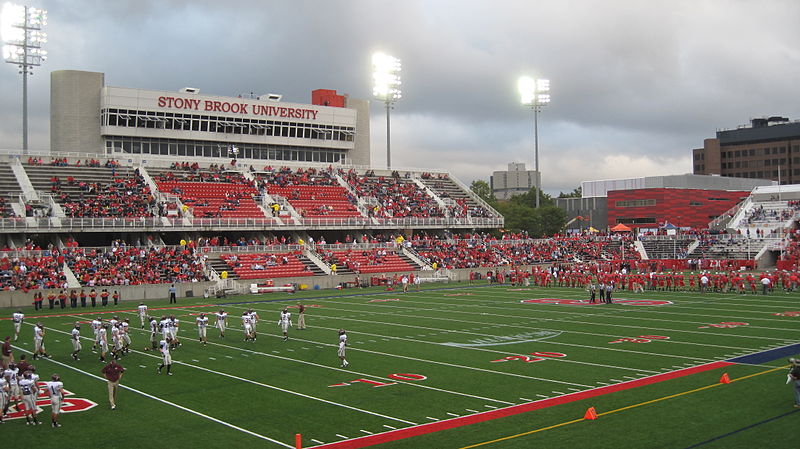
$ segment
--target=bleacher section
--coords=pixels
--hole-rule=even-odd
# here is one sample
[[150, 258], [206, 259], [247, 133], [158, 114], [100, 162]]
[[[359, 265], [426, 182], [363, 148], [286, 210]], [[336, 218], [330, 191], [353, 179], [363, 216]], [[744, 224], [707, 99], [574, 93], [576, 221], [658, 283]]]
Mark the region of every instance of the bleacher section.
[[429, 188], [446, 203], [449, 211], [449, 215], [455, 217], [463, 217], [467, 216], [476, 217], [487, 217], [492, 216], [491, 212], [477, 202], [469, 193], [464, 190], [446, 174], [431, 175], [430, 173], [423, 173], [419, 178], [421, 182]]
[[757, 238], [747, 238], [739, 236], [727, 235], [720, 235], [718, 236], [710, 236], [702, 238], [696, 248], [688, 254], [688, 258], [717, 259], [725, 259], [748, 260], [753, 258], [766, 245], [772, 243], [771, 239]]
[[39, 192], [51, 194], [54, 200], [59, 203], [68, 217], [146, 217], [154, 215], [155, 201], [144, 181], [132, 167], [111, 166], [35, 165], [25, 163], [24, 168], [35, 190]]
[[259, 194], [253, 184], [237, 171], [186, 169], [151, 169], [147, 170], [152, 176], [161, 192], [174, 194], [179, 197], [182, 203], [190, 208], [194, 217], [199, 218], [253, 218], [266, 219], [267, 217], [255, 201]]
[[683, 259], [687, 257], [689, 247], [696, 239], [692, 237], [663, 238], [659, 237], [642, 237], [640, 240], [645, 249], [649, 259]]
[[287, 199], [300, 216], [311, 218], [332, 218], [363, 217], [350, 199], [346, 189], [338, 185], [334, 186], [297, 185], [282, 187], [267, 184], [267, 190], [270, 195], [280, 195]]
[[233, 271], [238, 279], [258, 279], [288, 277], [295, 277], [312, 276], [316, 273], [300, 259], [296, 253], [246, 253], [244, 254], [221, 254], [219, 258], [226, 263], [230, 271]]
[[383, 248], [361, 250], [333, 251], [333, 255], [337, 264], [337, 272], [340, 274], [345, 273], [344, 268], [356, 274], [391, 272], [408, 272], [418, 270], [420, 267], [412, 262], [408, 257], [398, 253], [394, 248]]
[[346, 180], [359, 196], [375, 198], [379, 207], [377, 213], [371, 212], [373, 216], [381, 218], [415, 218], [444, 217], [444, 213], [433, 198], [418, 186], [411, 179], [400, 177], [399, 173], [394, 172], [389, 176], [378, 176], [371, 170], [359, 175], [355, 170], [350, 170], [344, 176]]

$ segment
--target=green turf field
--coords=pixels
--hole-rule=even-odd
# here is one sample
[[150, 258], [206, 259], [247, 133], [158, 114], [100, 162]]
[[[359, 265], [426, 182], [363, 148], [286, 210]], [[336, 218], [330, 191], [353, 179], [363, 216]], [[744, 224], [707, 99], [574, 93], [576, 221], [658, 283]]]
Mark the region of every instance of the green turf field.
[[[89, 410], [62, 414], [60, 429], [49, 427], [49, 405], [41, 406], [43, 426], [26, 427], [24, 419], [7, 420], [0, 428], [3, 442], [48, 447], [139, 447], [168, 439], [175, 448], [220, 447], [241, 444], [250, 447], [295, 447], [295, 433], [303, 434], [303, 448], [324, 445], [437, 422], [443, 430], [383, 443], [380, 448], [559, 448], [563, 447], [618, 448], [798, 448], [794, 433], [800, 421], [786, 377], [788, 354], [753, 364], [738, 363], [586, 398], [601, 388], [689, 368], [798, 343], [800, 316], [775, 315], [800, 310], [800, 294], [779, 292], [766, 296], [677, 292], [616, 293], [616, 299], [669, 301], [662, 305], [522, 303], [529, 299], [585, 299], [585, 292], [575, 289], [455, 285], [405, 294], [372, 289], [241, 296], [217, 302], [230, 313], [230, 328], [224, 340], [209, 326], [209, 345], [199, 345], [194, 320], [199, 311], [214, 312], [221, 307], [195, 299], [182, 299], [174, 310], [165, 301], [147, 303], [154, 315], [175, 313], [181, 320], [181, 347], [173, 351], [173, 376], [157, 375], [158, 353], [143, 351], [150, 337], [140, 329], [134, 301], [117, 306], [119, 317], [131, 318], [134, 349], [119, 362], [127, 369], [116, 411], [109, 410], [105, 381], [99, 378], [102, 365], [91, 351], [90, 325], [82, 325], [83, 349], [80, 361], [72, 361], [67, 333], [76, 320], [86, 321], [113, 308], [24, 311], [27, 318], [14, 355], [32, 350], [32, 323], [42, 321], [47, 328], [46, 345], [53, 359], [34, 362], [43, 381], [58, 371], [72, 396], [99, 404]], [[282, 342], [277, 324], [279, 310], [300, 300], [307, 304], [307, 330], [289, 329], [290, 341]], [[249, 306], [260, 313], [257, 342], [243, 342], [239, 316]], [[572, 394], [568, 400], [523, 413], [496, 416], [510, 407]], [[338, 328], [347, 329], [349, 368], [341, 368], [337, 355]], [[497, 418], [465, 426], [465, 417], [473, 415]], [[11, 320], [0, 320], [0, 338], [12, 332]], [[596, 420], [582, 420], [589, 406], [601, 416]], [[733, 382], [718, 383], [724, 372]]]

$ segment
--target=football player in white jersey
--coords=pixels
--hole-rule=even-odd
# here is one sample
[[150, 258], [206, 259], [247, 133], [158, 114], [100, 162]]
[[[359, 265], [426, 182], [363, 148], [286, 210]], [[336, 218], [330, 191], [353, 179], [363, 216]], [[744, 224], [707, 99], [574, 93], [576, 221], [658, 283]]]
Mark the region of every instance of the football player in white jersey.
[[92, 349], [94, 353], [99, 345], [100, 341], [99, 336], [99, 331], [103, 326], [101, 317], [98, 317], [91, 321], [91, 327], [94, 334], [94, 343]]
[[130, 320], [126, 317], [120, 324], [122, 342], [123, 344], [123, 351], [125, 354], [129, 353], [129, 348], [131, 344], [131, 340], [129, 330], [130, 332]]
[[22, 401], [25, 406], [25, 416], [27, 425], [37, 425], [41, 424], [37, 418], [37, 413], [38, 409], [36, 403], [39, 391], [38, 387], [31, 371], [26, 371], [21, 379], [18, 380], [20, 391], [22, 395]]
[[257, 324], [259, 320], [259, 317], [257, 313], [252, 308], [247, 310], [251, 318], [252, 331], [253, 335], [254, 342], [257, 338]]
[[145, 347], [145, 351], [152, 349], [155, 350], [158, 348], [158, 344], [159, 338], [158, 339], [159, 324], [158, 320], [154, 317], [149, 317], [151, 347], [149, 348]]
[[242, 315], [242, 323], [244, 331], [244, 341], [253, 341], [252, 326], [251, 320], [251, 316], [245, 311]]
[[10, 388], [7, 381], [4, 377], [0, 376], [0, 424], [4, 423], [2, 418], [7, 412], [7, 407], [10, 401]]
[[224, 338], [225, 331], [227, 326], [227, 320], [228, 314], [221, 308], [220, 311], [216, 313], [216, 328], [219, 330], [221, 338]]
[[12, 318], [13, 326], [15, 334], [14, 337], [14, 341], [17, 341], [21, 328], [22, 324], [24, 321], [24, 314], [19, 310], [12, 314]]
[[349, 364], [346, 359], [345, 349], [347, 345], [347, 336], [344, 329], [340, 329], [338, 332], [339, 336], [338, 356], [341, 362], [341, 367], [347, 367]]
[[35, 360], [39, 357], [43, 357], [50, 358], [46, 351], [44, 343], [45, 330], [43, 324], [39, 321], [34, 327], [34, 348], [33, 359]]
[[171, 348], [175, 348], [180, 347], [181, 344], [178, 338], [179, 325], [179, 321], [174, 315], [170, 315], [170, 321], [169, 325], [171, 342], [170, 340]]
[[199, 339], [203, 344], [205, 346], [207, 343], [207, 337], [206, 332], [207, 328], [208, 320], [205, 313], [201, 313], [196, 319], [198, 329]]
[[283, 340], [284, 342], [288, 340], [288, 328], [292, 326], [291, 318], [291, 314], [288, 310], [288, 308], [284, 308], [280, 314], [280, 318], [278, 323], [282, 330], [283, 334]]
[[78, 355], [82, 348], [80, 340], [80, 323], [75, 321], [74, 327], [71, 331], [71, 341], [73, 349], [72, 356], [75, 361], [79, 360]]
[[141, 329], [145, 329], [145, 323], [147, 316], [148, 307], [142, 301], [138, 307], [138, 314], [140, 319], [141, 325]]
[[98, 331], [97, 342], [101, 354], [99, 360], [105, 364], [106, 360], [105, 356], [108, 351], [108, 331], [107, 326], [101, 326]]
[[119, 323], [115, 324], [108, 323], [110, 324], [110, 330], [112, 338], [112, 356], [115, 360], [119, 360], [121, 356], [122, 350], [122, 339], [120, 333], [120, 328]]
[[3, 372], [3, 377], [9, 387], [8, 394], [8, 398], [2, 411], [2, 414], [7, 414], [12, 401], [16, 402], [16, 409], [20, 411], [20, 404], [21, 398], [18, 383], [18, 378], [19, 374], [15, 363], [10, 363], [8, 367]]
[[62, 427], [58, 421], [58, 418], [61, 411], [61, 407], [64, 396], [63, 384], [58, 374], [52, 374], [51, 381], [45, 382], [45, 388], [50, 398], [51, 406], [51, 423], [52, 427]]
[[159, 343], [160, 351], [162, 355], [162, 362], [159, 366], [157, 370], [158, 374], [162, 374], [162, 370], [166, 365], [167, 373], [168, 375], [172, 375], [171, 370], [172, 361], [170, 351], [171, 344], [167, 339], [162, 339]]

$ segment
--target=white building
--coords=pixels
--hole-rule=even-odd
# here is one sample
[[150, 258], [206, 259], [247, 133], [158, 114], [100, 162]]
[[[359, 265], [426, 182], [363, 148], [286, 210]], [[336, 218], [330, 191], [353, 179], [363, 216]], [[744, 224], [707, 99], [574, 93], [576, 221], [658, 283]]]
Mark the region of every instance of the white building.
[[51, 151], [108, 154], [121, 152], [133, 155], [159, 155], [179, 158], [220, 157], [298, 162], [340, 163], [370, 166], [369, 135], [369, 103], [326, 91], [328, 97], [323, 96], [312, 104], [288, 103], [280, 101], [281, 96], [272, 94], [254, 98], [248, 98], [201, 95], [200, 89], [185, 88], [175, 92], [106, 86], [103, 73], [68, 70], [51, 72]]
[[533, 170], [526, 170], [526, 163], [508, 163], [508, 171], [494, 171], [490, 179], [490, 185], [494, 195], [497, 199], [504, 200], [510, 199], [514, 195], [524, 194], [530, 191], [530, 189], [536, 185], [536, 180], [537, 172]]

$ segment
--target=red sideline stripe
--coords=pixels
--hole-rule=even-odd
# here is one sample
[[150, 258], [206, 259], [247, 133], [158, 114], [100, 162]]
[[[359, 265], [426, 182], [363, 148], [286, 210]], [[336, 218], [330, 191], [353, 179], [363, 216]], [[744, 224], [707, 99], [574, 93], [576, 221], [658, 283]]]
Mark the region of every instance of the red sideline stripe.
[[[110, 314], [132, 312], [138, 312], [138, 309], [112, 309], [114, 310], [100, 309], [103, 311], [96, 311], [76, 313], [56, 314], [50, 315], [28, 316], [24, 317], [26, 321], [33, 319], [57, 317], [84, 316], [82, 315], [95, 315]], [[206, 305], [195, 305], [189, 306], [171, 307], [149, 308], [148, 311], [155, 310], [184, 309], [190, 308], [211, 307], [215, 307], [215, 304], [210, 304]], [[10, 320], [13, 318], [0, 318], [0, 320]]]
[[464, 426], [501, 418], [568, 403], [665, 381], [732, 365], [735, 363], [719, 361], [624, 382], [568, 394], [466, 416], [444, 420], [338, 442], [315, 446], [316, 449], [356, 449]]

